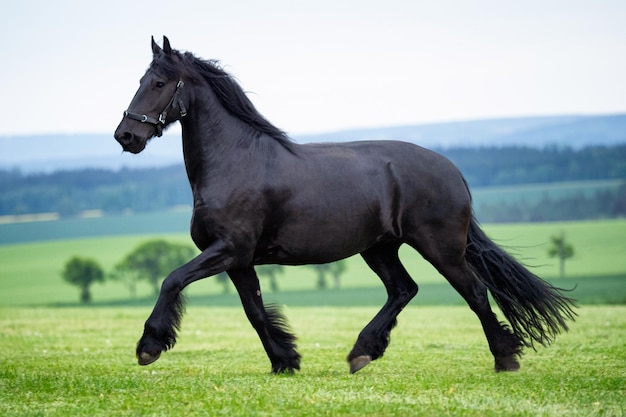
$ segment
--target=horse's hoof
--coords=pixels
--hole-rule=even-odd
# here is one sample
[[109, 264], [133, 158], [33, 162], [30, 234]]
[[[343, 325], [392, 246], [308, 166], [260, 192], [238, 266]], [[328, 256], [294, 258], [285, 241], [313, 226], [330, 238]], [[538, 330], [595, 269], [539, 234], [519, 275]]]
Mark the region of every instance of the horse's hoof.
[[353, 374], [355, 373], [366, 366], [372, 361], [372, 357], [369, 355], [362, 355], [357, 357], [356, 357], [349, 361], [350, 369], [350, 373]]
[[516, 355], [507, 356], [495, 359], [495, 372], [517, 371], [520, 369], [520, 365], [515, 356]]
[[143, 366], [148, 365], [154, 362], [159, 359], [160, 355], [160, 353], [152, 354], [146, 352], [142, 352], [137, 356], [138, 358], [138, 364]]

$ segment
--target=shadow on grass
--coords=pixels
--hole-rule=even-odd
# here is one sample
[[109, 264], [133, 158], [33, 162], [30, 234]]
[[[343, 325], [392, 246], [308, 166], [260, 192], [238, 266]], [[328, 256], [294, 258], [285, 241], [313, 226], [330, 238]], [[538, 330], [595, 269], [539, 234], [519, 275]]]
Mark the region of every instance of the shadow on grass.
[[[263, 295], [266, 303], [274, 303], [294, 307], [329, 306], [335, 307], [368, 306], [382, 307], [386, 299], [385, 288], [381, 286], [369, 288], [355, 288], [316, 290], [288, 291], [275, 293], [267, 292]], [[574, 290], [565, 294], [577, 300], [579, 304], [626, 304], [626, 275], [611, 275], [609, 276], [581, 277], [547, 280], [559, 288]], [[464, 301], [448, 283], [423, 283], [418, 294], [409, 304], [413, 306], [465, 305]], [[192, 295], [187, 297], [187, 306], [239, 307], [241, 304], [237, 293], [223, 294]], [[55, 303], [51, 307], [153, 307], [155, 300], [152, 296], [138, 299], [124, 299], [94, 302], [87, 305], [76, 303]]]

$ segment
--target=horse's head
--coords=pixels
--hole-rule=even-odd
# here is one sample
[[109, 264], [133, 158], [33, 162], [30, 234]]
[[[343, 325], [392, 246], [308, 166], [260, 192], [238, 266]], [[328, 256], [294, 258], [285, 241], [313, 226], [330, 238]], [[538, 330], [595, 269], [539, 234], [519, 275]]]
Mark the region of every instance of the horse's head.
[[164, 128], [170, 124], [186, 115], [186, 107], [184, 103], [183, 92], [184, 83], [181, 78], [181, 71], [176, 71], [176, 64], [180, 57], [177, 52], [172, 50], [168, 39], [164, 35], [163, 42], [163, 48], [159, 47], [152, 37], [153, 62], [140, 81], [140, 85], [114, 134], [115, 139], [120, 143], [124, 150], [133, 153], [140, 153], [152, 137], [161, 135]]

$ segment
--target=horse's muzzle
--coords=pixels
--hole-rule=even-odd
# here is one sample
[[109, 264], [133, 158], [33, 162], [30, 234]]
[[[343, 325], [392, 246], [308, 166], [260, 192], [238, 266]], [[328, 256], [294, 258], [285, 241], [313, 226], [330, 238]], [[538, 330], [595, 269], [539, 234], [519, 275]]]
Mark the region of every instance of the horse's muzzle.
[[129, 152], [136, 154], [141, 152], [146, 146], [147, 138], [143, 138], [139, 137], [128, 131], [117, 129], [114, 136], [117, 141], [122, 147], [124, 151]]

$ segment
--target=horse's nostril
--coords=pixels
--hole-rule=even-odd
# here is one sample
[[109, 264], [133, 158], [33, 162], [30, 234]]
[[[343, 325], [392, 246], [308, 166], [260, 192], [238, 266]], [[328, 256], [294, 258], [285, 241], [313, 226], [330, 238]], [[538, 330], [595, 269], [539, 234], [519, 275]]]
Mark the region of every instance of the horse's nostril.
[[127, 145], [132, 142], [133, 138], [133, 134], [127, 131], [116, 133], [115, 137], [118, 142], [123, 145]]

